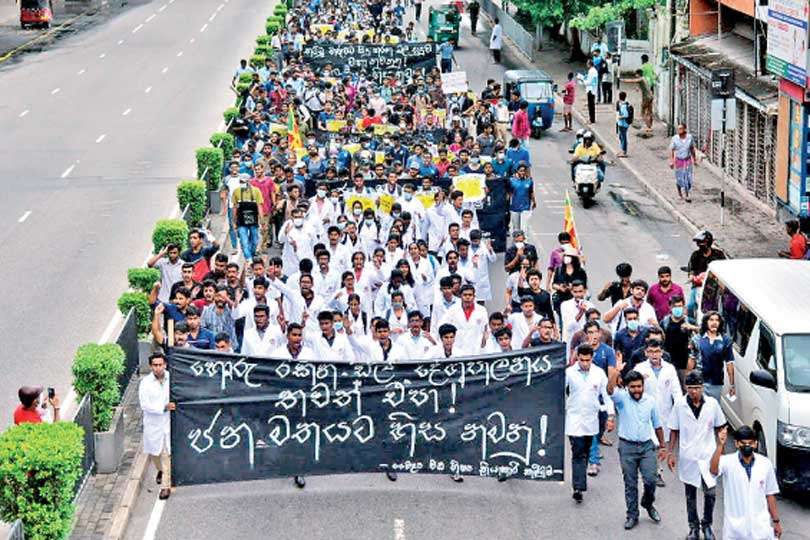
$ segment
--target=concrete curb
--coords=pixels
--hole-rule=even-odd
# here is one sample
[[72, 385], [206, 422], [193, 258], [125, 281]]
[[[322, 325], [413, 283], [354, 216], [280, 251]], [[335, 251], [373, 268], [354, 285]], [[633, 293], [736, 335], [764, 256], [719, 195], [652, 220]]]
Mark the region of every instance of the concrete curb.
[[136, 456], [124, 494], [118, 508], [115, 512], [113, 516], [111, 529], [105, 538], [108, 540], [120, 540], [124, 537], [130, 516], [136, 503], [146, 471], [148, 467], [148, 459], [145, 453], [139, 452]]

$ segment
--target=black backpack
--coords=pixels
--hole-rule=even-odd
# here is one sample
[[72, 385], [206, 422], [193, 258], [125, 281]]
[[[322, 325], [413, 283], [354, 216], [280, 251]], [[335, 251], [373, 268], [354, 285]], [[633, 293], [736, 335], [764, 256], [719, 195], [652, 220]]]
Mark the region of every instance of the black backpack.
[[[629, 126], [634, 122], [634, 109], [632, 105], [628, 102], [623, 102], [625, 105], [627, 110], [627, 116], [625, 119]], [[621, 108], [622, 102], [619, 102], [618, 102], [616, 107], [618, 112], [621, 112]]]
[[[259, 225], [259, 209], [258, 204], [254, 198], [252, 185], [247, 188], [240, 188], [240, 196], [241, 200], [237, 203], [236, 216], [237, 226], [242, 227], [254, 227]], [[245, 190], [250, 191], [250, 200], [244, 200], [244, 194]]]

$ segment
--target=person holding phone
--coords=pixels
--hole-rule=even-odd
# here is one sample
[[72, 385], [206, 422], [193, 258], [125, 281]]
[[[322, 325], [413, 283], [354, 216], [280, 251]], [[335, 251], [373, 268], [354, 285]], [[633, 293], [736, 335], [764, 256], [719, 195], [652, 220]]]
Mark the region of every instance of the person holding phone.
[[42, 401], [41, 396], [43, 392], [43, 387], [22, 386], [18, 391], [18, 395], [20, 403], [15, 410], [13, 414], [14, 425], [26, 423], [40, 423], [48, 420], [49, 415], [47, 410], [50, 405], [52, 412], [51, 418], [54, 423], [60, 420], [60, 401], [53, 388], [48, 388], [47, 401]]

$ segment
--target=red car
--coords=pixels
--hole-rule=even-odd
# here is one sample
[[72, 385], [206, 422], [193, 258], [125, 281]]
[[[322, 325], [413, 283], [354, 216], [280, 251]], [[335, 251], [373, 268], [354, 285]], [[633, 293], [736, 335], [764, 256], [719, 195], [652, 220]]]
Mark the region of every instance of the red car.
[[20, 21], [22, 29], [28, 26], [33, 26], [37, 25], [48, 29], [53, 18], [52, 0], [20, 0]]

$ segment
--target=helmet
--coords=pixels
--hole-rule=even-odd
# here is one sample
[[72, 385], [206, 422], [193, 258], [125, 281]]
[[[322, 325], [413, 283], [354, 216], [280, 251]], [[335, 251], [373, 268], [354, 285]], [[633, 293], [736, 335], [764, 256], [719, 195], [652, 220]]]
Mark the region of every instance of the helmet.
[[581, 129], [583, 128], [579, 129], [578, 129], [576, 133], [576, 138], [578, 139], [582, 138], [585, 133], [585, 129]]
[[594, 136], [593, 132], [589, 131], [586, 131], [583, 135], [583, 140], [585, 139], [594, 140]]
[[693, 242], [702, 242], [704, 241], [710, 244], [713, 242], [713, 235], [710, 231], [706, 230], [702, 230], [697, 233], [693, 238]]

